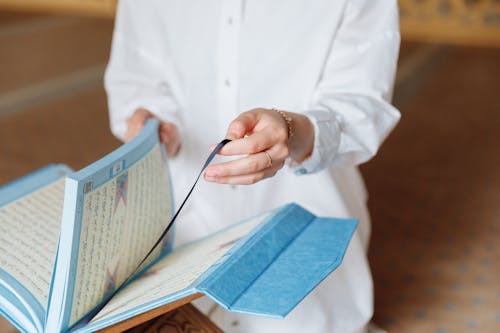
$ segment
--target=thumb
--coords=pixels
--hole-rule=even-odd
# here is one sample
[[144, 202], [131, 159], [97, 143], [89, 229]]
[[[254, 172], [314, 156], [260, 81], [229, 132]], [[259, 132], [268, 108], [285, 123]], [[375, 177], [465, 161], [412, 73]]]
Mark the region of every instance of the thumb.
[[126, 120], [127, 128], [125, 135], [125, 141], [129, 141], [130, 140], [141, 130], [145, 123], [146, 119], [153, 117], [153, 114], [147, 110], [140, 108], [142, 109], [137, 109], [133, 114], [133, 115]]
[[226, 134], [226, 138], [232, 140], [243, 138], [246, 134], [252, 131], [257, 121], [257, 116], [250, 111], [241, 114], [234, 120], [230, 124]]
[[147, 119], [152, 118], [155, 116], [149, 111], [145, 109], [141, 108], [135, 111], [131, 118], [131, 122], [137, 127], [142, 128]]

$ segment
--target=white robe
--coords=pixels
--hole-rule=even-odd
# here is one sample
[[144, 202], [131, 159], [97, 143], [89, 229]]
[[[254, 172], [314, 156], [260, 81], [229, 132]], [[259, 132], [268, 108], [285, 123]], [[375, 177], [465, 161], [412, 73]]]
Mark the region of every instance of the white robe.
[[399, 118], [399, 112], [390, 105], [399, 44], [397, 6], [395, 0], [229, 0], [207, 1], [183, 0], [121, 0], [118, 9], [111, 57], [105, 80], [109, 101], [111, 128], [116, 137], [123, 138], [126, 128], [125, 120], [139, 107], [149, 109], [161, 119], [176, 123], [181, 133], [182, 147], [179, 156], [170, 162], [177, 204], [184, 197], [208, 153], [209, 147], [223, 138], [228, 125], [239, 113], [256, 107], [275, 108], [308, 115], [315, 125], [315, 144], [312, 156], [301, 165], [282, 169], [275, 177], [250, 186], [232, 186], [201, 182], [178, 220], [176, 227], [177, 244], [206, 235], [235, 222], [290, 202], [298, 203], [317, 215], [358, 218], [360, 222], [341, 266], [326, 279], [283, 320], [231, 313], [217, 308], [210, 317], [225, 330], [231, 332], [364, 332], [373, 312], [372, 280], [366, 254], [370, 232], [370, 223], [366, 205], [367, 195], [357, 165], [371, 158]]

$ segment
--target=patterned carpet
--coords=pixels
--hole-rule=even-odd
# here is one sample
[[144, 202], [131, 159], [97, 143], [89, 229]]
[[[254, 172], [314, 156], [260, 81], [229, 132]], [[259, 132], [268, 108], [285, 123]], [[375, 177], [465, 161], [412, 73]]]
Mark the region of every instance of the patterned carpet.
[[[405, 44], [402, 49], [395, 101], [403, 114], [402, 121], [376, 158], [362, 167], [370, 194], [370, 206], [373, 222], [373, 235], [370, 258], [373, 266], [376, 300], [375, 323], [394, 333], [430, 332], [441, 333], [482, 332], [489, 333], [500, 332], [500, 93], [500, 50]], [[63, 162], [78, 169], [119, 145], [108, 132], [104, 91], [100, 85], [87, 85], [23, 105], [19, 112], [0, 115], [0, 185], [51, 162]], [[110, 28], [109, 24], [94, 31], [96, 37], [109, 38]], [[0, 333], [15, 332], [7, 322], [0, 318]], [[0, 76], [0, 87], [6, 87], [17, 79], [12, 75], [8, 79]], [[86, 66], [103, 65], [106, 59], [102, 56]], [[0, 99], [5, 91], [0, 91]]]
[[[407, 86], [415, 85], [415, 96], [401, 100], [403, 85], [397, 87], [395, 100], [403, 114], [402, 121], [375, 160], [362, 167], [370, 194], [370, 208], [373, 220], [373, 237], [371, 247], [371, 260], [374, 274], [376, 294], [375, 322], [391, 332], [430, 332], [441, 333], [464, 332], [500, 332], [500, 61], [500, 50], [453, 48], [438, 48], [433, 51], [425, 65], [417, 70]], [[403, 51], [401, 65], [406, 60]]]

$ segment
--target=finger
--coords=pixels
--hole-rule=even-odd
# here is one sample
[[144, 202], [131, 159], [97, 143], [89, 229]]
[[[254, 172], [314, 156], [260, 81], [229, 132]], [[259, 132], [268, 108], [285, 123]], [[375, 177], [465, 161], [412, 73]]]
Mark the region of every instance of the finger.
[[251, 132], [257, 123], [258, 119], [258, 114], [254, 111], [248, 111], [243, 113], [242, 113], [234, 120], [230, 124], [227, 131], [226, 138], [233, 140], [238, 139], [244, 137], [247, 133]]
[[164, 143], [169, 157], [174, 157], [178, 152], [180, 148], [180, 139], [178, 130], [176, 125], [168, 122], [160, 122], [160, 141]]
[[137, 125], [136, 127], [135, 121], [134, 123], [130, 117], [128, 120], [127, 118], [127, 127], [125, 135], [125, 141], [129, 141], [130, 140], [137, 134], [140, 129]]
[[171, 157], [175, 157], [178, 152], [180, 148], [180, 141], [176, 139], [172, 139], [168, 137], [165, 133], [160, 133], [160, 141], [164, 144], [167, 151], [168, 156]]
[[223, 184], [240, 185], [248, 185], [253, 184], [264, 179], [272, 177], [276, 174], [276, 172], [284, 166], [284, 160], [270, 167], [252, 174], [242, 175], [237, 176], [215, 177], [204, 177], [207, 181], [219, 183]]
[[176, 125], [163, 123], [160, 126], [160, 141], [161, 141], [165, 143], [181, 141], [179, 139], [179, 134]]
[[171, 144], [167, 144], [166, 149], [167, 147], [167, 153], [170, 158], [175, 157], [178, 153], [180, 149], [180, 143], [169, 143]]
[[153, 117], [153, 114], [148, 111], [144, 109], [137, 109], [132, 116], [128, 118], [126, 122], [127, 124], [127, 130], [125, 136], [125, 140], [128, 141], [134, 137], [141, 130], [145, 123], [146, 119]]
[[132, 138], [136, 136], [141, 129], [141, 127], [137, 127], [136, 126], [132, 127], [128, 127], [126, 132], [125, 135], [125, 141], [127, 142], [131, 140]]
[[130, 126], [141, 127], [143, 126], [146, 120], [146, 119], [154, 117], [154, 115], [146, 109], [141, 108], [136, 110], [132, 116], [127, 120], [127, 122]]
[[161, 122], [160, 123], [160, 131], [163, 132], [164, 132], [172, 136], [177, 136], [178, 134], [178, 130], [176, 125], [172, 123], [163, 121]]
[[235, 155], [254, 154], [258, 152], [266, 150], [273, 146], [276, 142], [275, 134], [273, 132], [269, 127], [263, 130], [255, 133], [251, 135], [240, 139], [234, 140], [225, 145], [219, 152], [220, 155], [230, 156]]
[[221, 177], [242, 175], [251, 174], [265, 169], [271, 166], [273, 161], [269, 154], [270, 153], [260, 152], [262, 153], [253, 154], [243, 158], [227, 162], [212, 165], [208, 167], [205, 172], [205, 177]]
[[213, 177], [220, 176], [218, 177], [241, 175], [254, 173], [269, 167], [284, 160], [289, 157], [290, 150], [286, 144], [278, 144], [265, 151], [250, 155], [236, 160], [212, 165], [206, 169], [205, 175]]

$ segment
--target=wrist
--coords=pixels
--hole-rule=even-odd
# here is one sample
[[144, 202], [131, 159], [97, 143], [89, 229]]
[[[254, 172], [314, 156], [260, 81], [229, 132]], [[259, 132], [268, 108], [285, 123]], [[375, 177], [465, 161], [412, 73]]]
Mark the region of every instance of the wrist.
[[311, 155], [314, 147], [314, 126], [308, 117], [304, 115], [296, 113], [288, 112], [284, 112], [291, 120], [291, 127], [293, 131], [293, 135], [289, 136], [288, 146], [290, 150], [290, 156], [293, 161], [300, 163]]

